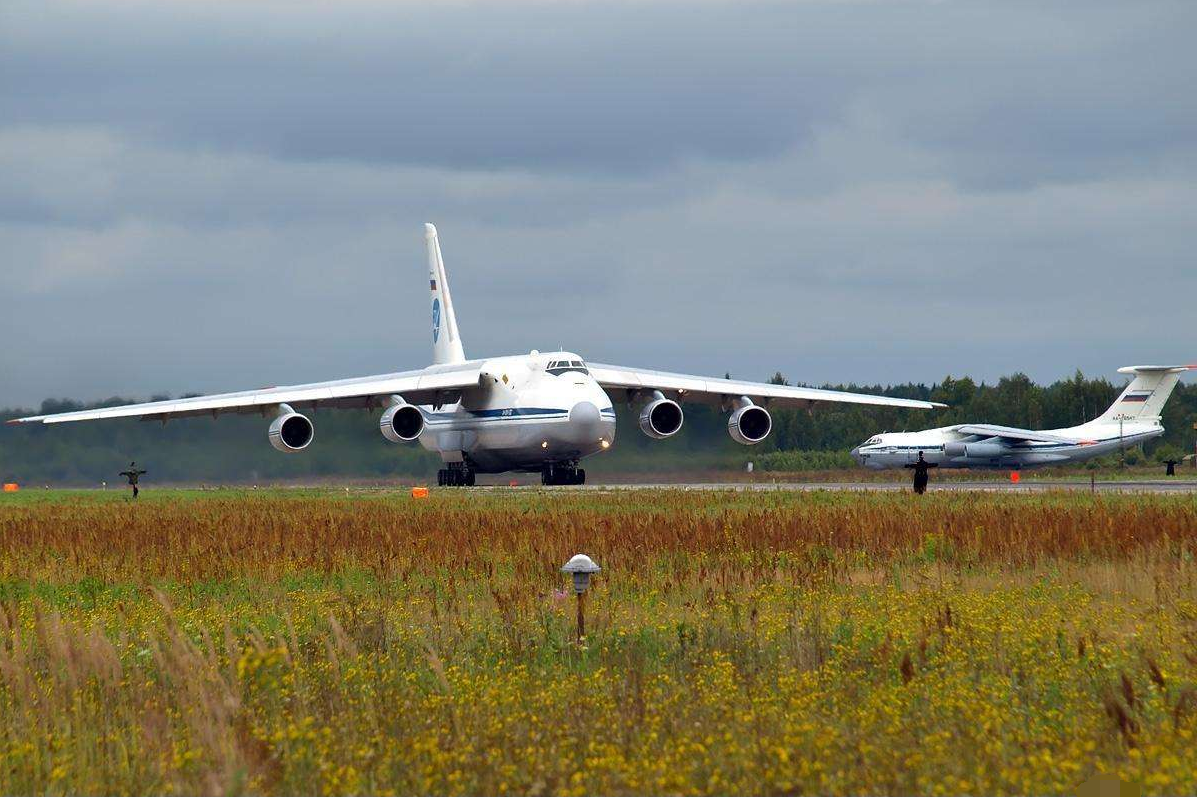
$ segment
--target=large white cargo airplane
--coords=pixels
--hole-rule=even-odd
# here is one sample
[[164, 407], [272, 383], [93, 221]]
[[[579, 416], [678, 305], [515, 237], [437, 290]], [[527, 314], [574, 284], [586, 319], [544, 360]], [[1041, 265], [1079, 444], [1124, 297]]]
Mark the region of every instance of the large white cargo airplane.
[[861, 465], [876, 469], [917, 467], [919, 460], [932, 467], [973, 468], [1022, 468], [1085, 460], [1135, 445], [1164, 434], [1160, 413], [1183, 373], [1197, 366], [1131, 366], [1118, 369], [1122, 373], [1135, 376], [1113, 404], [1099, 417], [1082, 425], [1066, 428], [1038, 431], [987, 424], [961, 424], [916, 432], [886, 433], [873, 436], [850, 453]]
[[307, 448], [314, 438], [314, 425], [296, 409], [324, 407], [383, 409], [379, 423], [382, 436], [393, 442], [416, 442], [441, 455], [446, 467], [438, 473], [438, 484], [459, 486], [474, 484], [476, 472], [495, 473], [510, 471], [540, 472], [544, 484], [581, 484], [586, 472], [578, 467], [579, 459], [606, 450], [614, 443], [616, 419], [613, 399], [640, 406], [639, 427], [649, 438], [664, 439], [676, 434], [683, 424], [682, 401], [716, 405], [729, 414], [728, 433], [742, 445], [762, 442], [772, 429], [768, 406], [807, 407], [820, 401], [912, 408], [943, 406], [929, 402], [816, 389], [765, 384], [585, 363], [579, 355], [564, 350], [468, 361], [464, 354], [435, 227], [425, 224], [431, 298], [433, 364], [425, 369], [383, 375], [22, 418], [9, 423], [56, 423], [128, 417], [154, 420], [228, 413], [255, 413], [273, 417], [268, 432], [271, 445], [287, 454]]

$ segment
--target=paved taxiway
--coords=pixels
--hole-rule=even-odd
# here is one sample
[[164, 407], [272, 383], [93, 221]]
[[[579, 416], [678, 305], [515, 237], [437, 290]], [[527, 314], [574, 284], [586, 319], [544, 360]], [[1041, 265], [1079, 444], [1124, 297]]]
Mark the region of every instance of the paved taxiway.
[[[1041, 481], [1013, 483], [1005, 482], [931, 482], [927, 491], [1030, 493], [1052, 491], [1121, 493], [1168, 493], [1197, 494], [1197, 480], [1141, 480], [1137, 481], [1099, 481], [1092, 485], [1088, 482], [1074, 481]], [[727, 482], [721, 483], [600, 484], [591, 484], [580, 487], [553, 487], [549, 490], [628, 490], [649, 489], [773, 491], [911, 491], [911, 484], [904, 482]]]

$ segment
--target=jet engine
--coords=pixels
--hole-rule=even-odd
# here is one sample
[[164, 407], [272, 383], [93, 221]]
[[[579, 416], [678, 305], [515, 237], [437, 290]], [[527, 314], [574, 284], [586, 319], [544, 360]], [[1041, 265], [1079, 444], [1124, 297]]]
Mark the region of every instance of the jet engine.
[[386, 439], [394, 443], [407, 442], [412, 442], [418, 439], [425, 427], [424, 417], [420, 410], [399, 397], [392, 398], [392, 404], [382, 415], [379, 422], [381, 432]]
[[271, 424], [268, 432], [270, 443], [276, 450], [286, 453], [293, 453], [305, 449], [311, 442], [314, 435], [314, 426], [308, 418], [296, 412], [289, 405], [283, 404], [279, 408], [279, 414]]
[[658, 391], [654, 391], [654, 399], [645, 405], [640, 413], [639, 424], [642, 431], [648, 436], [655, 439], [666, 439], [679, 431], [683, 423], [684, 416], [680, 405], [676, 402], [666, 398]]
[[960, 458], [979, 459], [993, 459], [1008, 453], [1008, 448], [999, 443], [987, 441], [979, 442], [949, 442], [944, 444], [944, 453], [946, 457], [954, 459]]
[[733, 440], [743, 445], [752, 445], [760, 442], [766, 438], [771, 430], [771, 416], [764, 408], [753, 404], [750, 400], [743, 398], [738, 408], [728, 418], [728, 431]]

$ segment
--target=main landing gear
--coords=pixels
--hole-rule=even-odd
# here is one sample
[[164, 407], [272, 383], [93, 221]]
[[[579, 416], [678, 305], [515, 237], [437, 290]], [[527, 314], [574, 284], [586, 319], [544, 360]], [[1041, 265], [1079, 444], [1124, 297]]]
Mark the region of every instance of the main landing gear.
[[542, 484], [547, 486], [558, 485], [581, 485], [585, 483], [585, 470], [576, 467], [576, 463], [571, 464], [561, 463], [548, 463], [542, 467]]
[[449, 468], [438, 470], [437, 482], [439, 486], [475, 486], [476, 471], [462, 463], [449, 463]]

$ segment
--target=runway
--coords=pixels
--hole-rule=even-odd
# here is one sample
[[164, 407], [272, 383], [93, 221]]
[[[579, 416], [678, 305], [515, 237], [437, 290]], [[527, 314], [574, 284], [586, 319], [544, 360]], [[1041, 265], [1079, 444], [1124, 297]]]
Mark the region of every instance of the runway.
[[[1056, 491], [1083, 492], [1160, 494], [1172, 493], [1189, 494], [1197, 493], [1197, 480], [1148, 480], [1102, 481], [1096, 482], [1055, 480], [1057, 481], [987, 482], [953, 481], [931, 482], [927, 492], [980, 492], [1035, 493]], [[545, 489], [587, 491], [669, 489], [689, 491], [793, 491], [797, 492], [828, 491], [866, 492], [873, 491], [896, 492], [911, 492], [911, 485], [906, 482], [718, 482], [712, 483], [650, 483], [628, 484], [594, 484], [578, 487], [554, 487]]]

